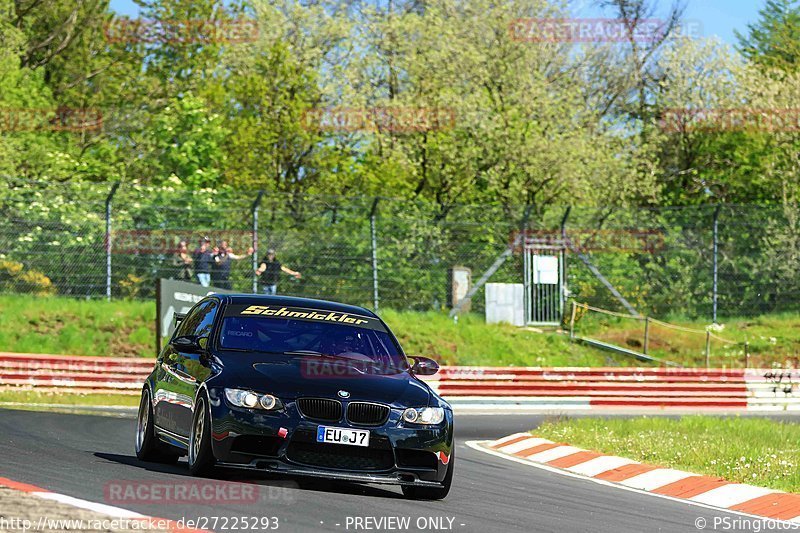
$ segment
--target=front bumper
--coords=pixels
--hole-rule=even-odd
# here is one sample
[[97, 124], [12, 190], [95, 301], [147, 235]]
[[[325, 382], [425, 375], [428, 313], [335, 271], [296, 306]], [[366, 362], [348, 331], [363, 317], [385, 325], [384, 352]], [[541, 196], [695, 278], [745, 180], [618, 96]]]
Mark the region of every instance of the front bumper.
[[[337, 422], [319, 422], [303, 418], [292, 401], [284, 402], [284, 409], [278, 413], [232, 407], [220, 395], [210, 391], [212, 438], [212, 450], [220, 466], [260, 471], [366, 483], [427, 486], [440, 486], [447, 472], [453, 444], [453, 426], [452, 411], [445, 409], [445, 421], [438, 426], [407, 427], [400, 421], [402, 410], [393, 408], [386, 423], [377, 427], [354, 425], [344, 420]], [[370, 446], [364, 447], [317, 443], [315, 437], [319, 425], [370, 430]]]

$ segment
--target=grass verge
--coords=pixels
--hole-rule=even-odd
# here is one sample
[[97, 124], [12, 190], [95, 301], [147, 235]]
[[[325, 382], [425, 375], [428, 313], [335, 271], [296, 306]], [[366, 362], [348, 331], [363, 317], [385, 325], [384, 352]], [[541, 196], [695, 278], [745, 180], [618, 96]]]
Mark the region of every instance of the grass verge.
[[[155, 307], [154, 302], [123, 301], [110, 302], [8, 295], [0, 295], [0, 351], [35, 353], [137, 357], [154, 357]], [[400, 312], [388, 310], [380, 313], [399, 338], [407, 354], [430, 356], [445, 364], [505, 366], [600, 366], [614, 363], [614, 359], [591, 348], [570, 343], [563, 335], [545, 334], [506, 325], [487, 325], [481, 315], [464, 315], [456, 324], [443, 313]], [[630, 361], [617, 359], [617, 364], [634, 364]]]
[[7, 403], [42, 404], [55, 404], [67, 406], [138, 406], [140, 397], [136, 395], [94, 394], [80, 394], [60, 392], [17, 391], [16, 390], [0, 390], [0, 404]]
[[551, 440], [605, 453], [627, 457], [641, 462], [724, 478], [729, 481], [745, 483], [792, 492], [800, 492], [800, 424], [760, 418], [732, 417], [689, 416], [677, 419], [653, 417], [603, 419], [599, 418], [563, 419], [546, 422], [531, 433]]
[[131, 357], [142, 356], [152, 357], [154, 353], [155, 317], [155, 305], [151, 302], [119, 301], [98, 301], [26, 296], [0, 296], [0, 350], [9, 352]]
[[[797, 314], [777, 314], [745, 318], [719, 319], [721, 329], [711, 332], [734, 343], [732, 344], [710, 338], [710, 359], [712, 366], [743, 367], [745, 363], [744, 343], [749, 342], [749, 367], [768, 368], [775, 365], [798, 368], [800, 363], [800, 318]], [[692, 333], [665, 327], [651, 322], [649, 329], [648, 354], [689, 366], [703, 366], [705, 362], [705, 350], [706, 338], [704, 333]], [[639, 351], [643, 350], [644, 336], [644, 322], [626, 318], [611, 317], [591, 312], [579, 318], [576, 324], [576, 334], [593, 338]], [[704, 331], [711, 321], [693, 320], [682, 317], [667, 317], [664, 321], [694, 330]]]

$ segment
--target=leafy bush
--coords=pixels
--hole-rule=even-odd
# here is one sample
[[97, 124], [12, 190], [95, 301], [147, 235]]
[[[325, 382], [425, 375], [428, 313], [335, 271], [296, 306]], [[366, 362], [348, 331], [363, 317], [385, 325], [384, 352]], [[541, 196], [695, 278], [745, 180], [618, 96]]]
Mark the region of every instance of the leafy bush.
[[25, 269], [23, 263], [5, 260], [0, 260], [0, 290], [7, 292], [12, 291], [40, 295], [48, 295], [53, 294], [54, 288], [50, 279], [40, 271], [29, 269]]

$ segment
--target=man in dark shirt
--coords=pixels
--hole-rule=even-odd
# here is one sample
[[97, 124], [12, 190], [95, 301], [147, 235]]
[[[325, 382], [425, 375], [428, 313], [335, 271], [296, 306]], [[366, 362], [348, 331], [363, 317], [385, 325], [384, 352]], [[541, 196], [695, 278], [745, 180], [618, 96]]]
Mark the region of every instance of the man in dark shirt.
[[230, 279], [231, 265], [231, 260], [239, 260], [244, 258], [253, 253], [252, 247], [248, 249], [248, 255], [236, 255], [226, 241], [223, 240], [218, 242], [217, 246], [213, 251], [214, 263], [212, 266], [212, 280], [215, 287], [231, 290], [232, 286]]
[[209, 248], [210, 239], [207, 236], [199, 240], [199, 246], [195, 251], [193, 255], [195, 270], [195, 274], [201, 286], [206, 287], [210, 287], [211, 271], [211, 266], [214, 261], [213, 256]]
[[301, 274], [283, 265], [277, 260], [275, 250], [269, 249], [266, 256], [262, 259], [258, 269], [254, 272], [261, 277], [264, 295], [273, 295], [277, 294], [277, 284], [279, 280], [281, 271], [300, 280]]

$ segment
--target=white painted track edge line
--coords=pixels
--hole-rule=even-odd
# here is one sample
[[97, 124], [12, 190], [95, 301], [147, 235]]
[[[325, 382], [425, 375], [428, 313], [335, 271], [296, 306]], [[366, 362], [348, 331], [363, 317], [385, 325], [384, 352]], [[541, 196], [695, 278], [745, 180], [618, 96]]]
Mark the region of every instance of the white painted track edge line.
[[606, 486], [668, 500], [692, 506], [765, 521], [786, 524], [788, 528], [796, 527], [797, 523], [789, 520], [779, 520], [710, 505], [690, 500], [673, 497], [630, 487], [616, 483], [582, 475], [544, 464], [532, 462], [522, 458], [496, 451], [484, 446], [493, 441], [479, 440], [467, 440], [464, 444], [474, 450], [550, 472], [595, 483]]
[[117, 518], [130, 519], [149, 519], [154, 517], [152, 517], [117, 507], [90, 501], [55, 492], [44, 492], [34, 491], [29, 494], [45, 499], [54, 501], [74, 507]]

